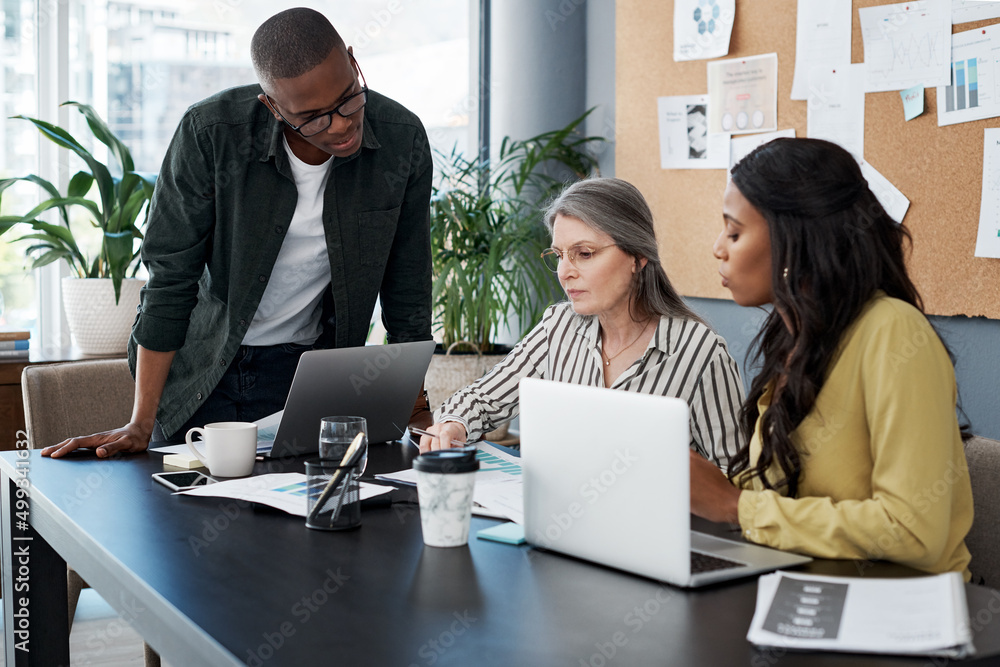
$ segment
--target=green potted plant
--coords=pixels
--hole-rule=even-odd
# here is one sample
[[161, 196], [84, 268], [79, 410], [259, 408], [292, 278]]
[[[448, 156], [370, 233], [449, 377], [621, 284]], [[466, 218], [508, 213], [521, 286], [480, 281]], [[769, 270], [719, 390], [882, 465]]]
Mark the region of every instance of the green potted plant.
[[[134, 278], [139, 266], [139, 246], [143, 237], [141, 229], [153, 190], [153, 179], [137, 173], [129, 150], [114, 134], [90, 105], [67, 101], [63, 106], [74, 106], [84, 116], [94, 137], [108, 148], [120, 177], [113, 176], [110, 168], [97, 159], [65, 129], [44, 121], [20, 115], [12, 117], [29, 121], [49, 140], [79, 156], [88, 167], [71, 176], [64, 195], [50, 182], [34, 174], [0, 180], [0, 198], [7, 188], [19, 181], [31, 182], [41, 187], [47, 198], [25, 214], [0, 216], [0, 235], [14, 229], [28, 227], [31, 231], [13, 240], [27, 242], [26, 253], [33, 269], [61, 260], [67, 261], [74, 276], [63, 280], [63, 303], [73, 338], [84, 353], [108, 354], [124, 352], [143, 281]], [[99, 249], [91, 256], [85, 249], [84, 230], [101, 235]], [[56, 222], [44, 221], [40, 216], [54, 209]], [[96, 185], [97, 200], [87, 197]], [[83, 220], [73, 218], [72, 213], [83, 211]]]
[[538, 255], [551, 244], [542, 220], [544, 205], [568, 183], [593, 174], [598, 164], [591, 149], [604, 138], [582, 136], [577, 130], [590, 111], [564, 127], [523, 140], [503, 139], [496, 159], [486, 164], [453, 151], [449, 154], [438, 153], [436, 161], [441, 183], [433, 191], [431, 202], [431, 239], [434, 280], [432, 289], [436, 329], [445, 351], [463, 349], [476, 354], [442, 359], [436, 354], [426, 380], [432, 406], [436, 406], [456, 390], [480, 376], [500, 359], [496, 338], [506, 329], [518, 340], [539, 321], [546, 307], [561, 295], [557, 279], [543, 264]]

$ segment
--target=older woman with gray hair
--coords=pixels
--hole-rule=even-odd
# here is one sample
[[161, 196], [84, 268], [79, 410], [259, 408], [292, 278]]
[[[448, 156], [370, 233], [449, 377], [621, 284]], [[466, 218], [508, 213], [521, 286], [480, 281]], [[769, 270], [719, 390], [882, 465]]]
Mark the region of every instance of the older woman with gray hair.
[[723, 339], [710, 329], [679, 297], [660, 264], [652, 214], [642, 194], [630, 183], [612, 177], [583, 180], [567, 187], [545, 212], [545, 222], [552, 236], [552, 245], [541, 258], [556, 274], [568, 300], [548, 307], [540, 323], [488, 374], [452, 395], [437, 412], [436, 422], [421, 439], [420, 451], [447, 448], [451, 442], [472, 440], [512, 419], [518, 413], [518, 382], [525, 376], [685, 399], [690, 408], [691, 448], [724, 469], [741, 445], [738, 411], [744, 395], [737, 367]]

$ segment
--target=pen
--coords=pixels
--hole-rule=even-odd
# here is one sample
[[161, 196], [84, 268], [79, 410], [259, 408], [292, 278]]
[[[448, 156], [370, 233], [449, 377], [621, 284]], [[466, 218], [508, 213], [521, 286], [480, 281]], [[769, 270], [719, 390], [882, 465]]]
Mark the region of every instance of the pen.
[[[409, 426], [409, 431], [422, 435], [426, 435], [435, 438], [439, 438], [439, 436], [423, 429], [411, 426]], [[474, 447], [476, 443], [471, 443], [452, 439], [449, 444], [455, 447], [461, 448]], [[410, 441], [419, 447], [419, 443], [414, 442], [411, 437]]]
[[[333, 474], [307, 518], [310, 523], [315, 521], [332, 495], [334, 489], [346, 475], [351, 474], [350, 470], [357, 462], [364, 450], [363, 442], [366, 435], [360, 431], [353, 440], [342, 459], [338, 468]], [[335, 512], [333, 520], [339, 512], [339, 507]], [[347, 488], [346, 484], [341, 491], [342, 492]]]

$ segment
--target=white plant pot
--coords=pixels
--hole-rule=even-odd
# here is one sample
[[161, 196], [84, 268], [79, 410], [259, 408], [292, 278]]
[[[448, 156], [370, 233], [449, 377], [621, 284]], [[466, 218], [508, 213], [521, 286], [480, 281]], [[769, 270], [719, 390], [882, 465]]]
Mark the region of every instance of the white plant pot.
[[115, 303], [114, 289], [111, 279], [84, 279], [68, 277], [62, 279], [62, 298], [64, 310], [75, 345], [85, 354], [103, 355], [124, 354], [139, 302], [139, 291], [146, 281], [132, 278], [122, 281], [119, 304]]

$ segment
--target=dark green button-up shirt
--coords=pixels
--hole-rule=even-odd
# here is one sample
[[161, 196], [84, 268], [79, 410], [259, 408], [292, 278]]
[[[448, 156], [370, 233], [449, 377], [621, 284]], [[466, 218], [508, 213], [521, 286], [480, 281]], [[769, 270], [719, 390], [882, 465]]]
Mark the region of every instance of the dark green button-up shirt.
[[[137, 344], [156, 351], [176, 351], [156, 417], [165, 434], [173, 434], [211, 394], [240, 345], [263, 294], [297, 202], [297, 192], [282, 139], [283, 127], [256, 98], [262, 89], [255, 85], [226, 90], [191, 107], [185, 114], [165, 156], [151, 204], [142, 259], [149, 273], [129, 345], [129, 360], [134, 373]], [[333, 159], [324, 197], [323, 221], [332, 279], [324, 297], [323, 328], [317, 348], [364, 345], [376, 299], [380, 297], [384, 322], [391, 343], [431, 338], [431, 270], [428, 215], [433, 167], [425, 131], [415, 115], [386, 97], [370, 91], [366, 108], [362, 145], [353, 157]]]

